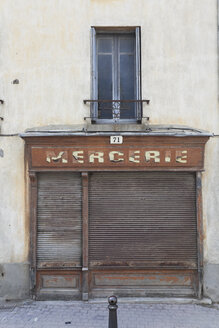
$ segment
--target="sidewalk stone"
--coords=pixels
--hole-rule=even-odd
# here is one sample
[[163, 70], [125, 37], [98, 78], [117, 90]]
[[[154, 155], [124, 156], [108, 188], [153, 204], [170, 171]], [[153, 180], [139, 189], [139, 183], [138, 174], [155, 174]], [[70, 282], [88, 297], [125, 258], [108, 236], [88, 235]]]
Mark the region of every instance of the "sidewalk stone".
[[[63, 328], [108, 328], [108, 312], [107, 303], [100, 303], [78, 302], [48, 302], [36, 302], [9, 304], [0, 306], [0, 327], [3, 328]], [[145, 304], [137, 303], [129, 304], [117, 302], [119, 307], [117, 312], [118, 318], [118, 328], [219, 328], [219, 306], [204, 306], [192, 304]]]

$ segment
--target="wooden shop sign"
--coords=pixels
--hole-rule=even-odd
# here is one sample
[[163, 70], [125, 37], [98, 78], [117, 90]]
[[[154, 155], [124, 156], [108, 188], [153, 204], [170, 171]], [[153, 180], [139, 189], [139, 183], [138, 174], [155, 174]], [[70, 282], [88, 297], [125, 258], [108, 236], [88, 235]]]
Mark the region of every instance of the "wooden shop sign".
[[156, 167], [171, 167], [175, 168], [179, 167], [202, 167], [203, 163], [203, 152], [201, 148], [197, 147], [181, 147], [177, 145], [169, 147], [150, 146], [144, 147], [122, 146], [118, 146], [100, 147], [102, 146], [80, 147], [79, 146], [69, 147], [65, 146], [61, 147], [42, 147], [32, 146], [31, 151], [32, 167], [38, 168], [42, 167], [55, 168], [82, 168], [95, 169], [119, 167], [124, 168], [132, 168], [137, 167], [146, 169]]

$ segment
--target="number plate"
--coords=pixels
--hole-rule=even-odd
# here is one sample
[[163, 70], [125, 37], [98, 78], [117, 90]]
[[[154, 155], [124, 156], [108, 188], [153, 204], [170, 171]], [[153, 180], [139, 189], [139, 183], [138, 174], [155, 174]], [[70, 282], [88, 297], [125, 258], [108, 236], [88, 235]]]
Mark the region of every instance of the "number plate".
[[123, 136], [110, 136], [110, 144], [122, 144], [123, 142]]

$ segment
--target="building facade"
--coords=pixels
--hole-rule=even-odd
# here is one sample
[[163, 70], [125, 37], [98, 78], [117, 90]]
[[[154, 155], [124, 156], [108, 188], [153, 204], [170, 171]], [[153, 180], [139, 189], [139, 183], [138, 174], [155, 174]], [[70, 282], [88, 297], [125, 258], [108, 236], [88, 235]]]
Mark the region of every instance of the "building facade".
[[157, 2], [146, 0], [136, 2], [122, 0], [42, 1], [22, 1], [18, 3], [2, 1], [0, 5], [1, 23], [1, 40], [0, 63], [1, 67], [0, 100], [1, 131], [0, 157], [2, 189], [0, 207], [1, 218], [0, 295], [2, 299], [86, 299], [106, 296], [113, 292], [120, 296], [154, 296], [209, 297], [214, 301], [219, 301], [219, 226], [218, 222], [219, 150], [217, 15], [217, 1], [167, 1]]

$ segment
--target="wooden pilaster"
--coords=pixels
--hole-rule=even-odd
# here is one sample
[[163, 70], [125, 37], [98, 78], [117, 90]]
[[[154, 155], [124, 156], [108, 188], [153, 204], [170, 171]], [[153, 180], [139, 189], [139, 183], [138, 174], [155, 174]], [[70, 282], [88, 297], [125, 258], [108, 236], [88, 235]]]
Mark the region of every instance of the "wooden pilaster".
[[88, 300], [88, 292], [89, 294], [88, 285], [88, 280], [89, 276], [88, 275], [88, 173], [83, 171], [82, 176], [82, 190], [83, 194], [82, 203], [82, 229], [83, 233], [82, 238], [82, 300]]

